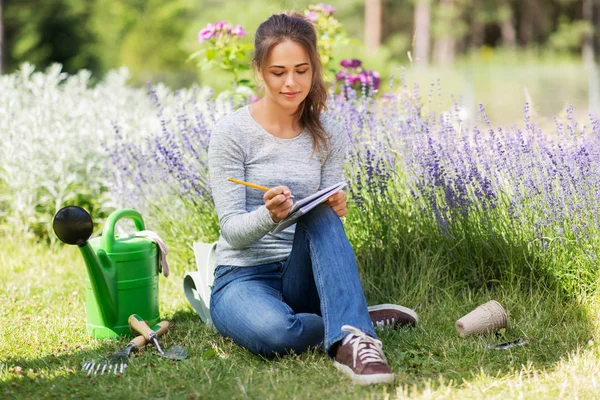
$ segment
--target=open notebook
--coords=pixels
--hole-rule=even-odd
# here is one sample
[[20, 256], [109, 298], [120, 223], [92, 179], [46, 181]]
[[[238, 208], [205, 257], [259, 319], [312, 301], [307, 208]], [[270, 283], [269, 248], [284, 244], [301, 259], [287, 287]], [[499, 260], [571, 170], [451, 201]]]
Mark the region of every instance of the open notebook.
[[277, 233], [296, 223], [297, 219], [311, 210], [315, 207], [323, 202], [332, 195], [343, 189], [348, 184], [345, 182], [340, 182], [336, 184], [321, 190], [307, 197], [302, 199], [295, 203], [289, 215], [275, 226], [271, 231], [271, 233]]

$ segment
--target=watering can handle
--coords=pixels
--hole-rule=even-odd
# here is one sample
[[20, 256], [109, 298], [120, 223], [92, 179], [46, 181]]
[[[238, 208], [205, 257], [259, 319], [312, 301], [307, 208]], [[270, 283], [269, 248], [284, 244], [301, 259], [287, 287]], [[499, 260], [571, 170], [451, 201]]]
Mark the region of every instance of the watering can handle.
[[109, 216], [104, 226], [101, 242], [101, 247], [108, 253], [113, 253], [113, 245], [115, 240], [114, 233], [115, 227], [119, 219], [128, 218], [133, 220], [137, 230], [141, 231], [145, 230], [145, 224], [139, 212], [133, 209], [122, 209], [114, 212]]

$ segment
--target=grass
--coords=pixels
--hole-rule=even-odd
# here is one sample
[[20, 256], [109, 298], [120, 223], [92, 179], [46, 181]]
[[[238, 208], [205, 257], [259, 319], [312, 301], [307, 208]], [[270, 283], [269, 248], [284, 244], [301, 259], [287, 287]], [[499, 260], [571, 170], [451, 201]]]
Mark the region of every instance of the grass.
[[[50, 247], [4, 233], [0, 236], [0, 301], [3, 305], [0, 317], [0, 353], [5, 357], [0, 363], [0, 395], [4, 398], [133, 398], [282, 399], [330, 398], [343, 399], [437, 398], [593, 398], [598, 391], [596, 378], [600, 370], [600, 350], [595, 343], [599, 329], [600, 305], [593, 299], [582, 301], [568, 300], [541, 287], [520, 288], [516, 283], [485, 290], [477, 290], [467, 287], [435, 288], [428, 300], [406, 297], [401, 277], [395, 277], [396, 290], [376, 290], [369, 274], [363, 274], [367, 297], [372, 300], [401, 302], [417, 309], [421, 319], [417, 328], [383, 332], [381, 336], [389, 362], [398, 375], [394, 386], [355, 387], [334, 368], [330, 360], [320, 351], [268, 360], [252, 355], [205, 327], [187, 304], [181, 288], [183, 272], [193, 268], [191, 254], [185, 250], [173, 251], [173, 276], [160, 279], [161, 316], [175, 321], [175, 327], [162, 341], [164, 346], [178, 344], [187, 348], [190, 358], [181, 362], [171, 362], [157, 357], [148, 349], [135, 356], [123, 376], [85, 376], [80, 370], [83, 361], [98, 359], [124, 346], [128, 340], [98, 340], [88, 337], [85, 330], [84, 265], [77, 248], [69, 246]], [[509, 311], [509, 328], [499, 336], [459, 338], [454, 326], [455, 320], [488, 299], [497, 299]], [[487, 350], [486, 345], [526, 337], [530, 344], [507, 350]]]

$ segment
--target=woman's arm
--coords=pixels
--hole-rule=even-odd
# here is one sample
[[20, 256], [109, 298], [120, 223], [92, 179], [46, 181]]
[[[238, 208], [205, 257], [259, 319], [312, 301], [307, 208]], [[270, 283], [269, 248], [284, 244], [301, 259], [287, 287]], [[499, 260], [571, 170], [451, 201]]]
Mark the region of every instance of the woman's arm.
[[260, 239], [276, 225], [267, 209], [264, 205], [248, 213], [246, 206], [246, 190], [244, 186], [232, 183], [226, 180], [230, 177], [242, 180], [245, 178], [244, 163], [245, 158], [244, 151], [243, 135], [233, 127], [223, 123], [217, 125], [211, 137], [208, 155], [210, 179], [213, 199], [221, 227], [221, 234], [230, 245], [237, 248], [244, 247]]

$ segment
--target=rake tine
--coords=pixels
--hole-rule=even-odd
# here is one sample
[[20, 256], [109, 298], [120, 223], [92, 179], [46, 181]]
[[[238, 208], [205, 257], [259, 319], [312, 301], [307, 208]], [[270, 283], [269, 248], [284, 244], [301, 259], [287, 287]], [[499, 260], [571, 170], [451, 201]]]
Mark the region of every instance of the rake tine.
[[94, 375], [96, 375], [101, 366], [101, 364], [98, 364], [95, 370], [94, 371]]
[[89, 361], [84, 364], [84, 372], [85, 370], [87, 374], [91, 374], [91, 372], [95, 365], [95, 362], [93, 361]]

